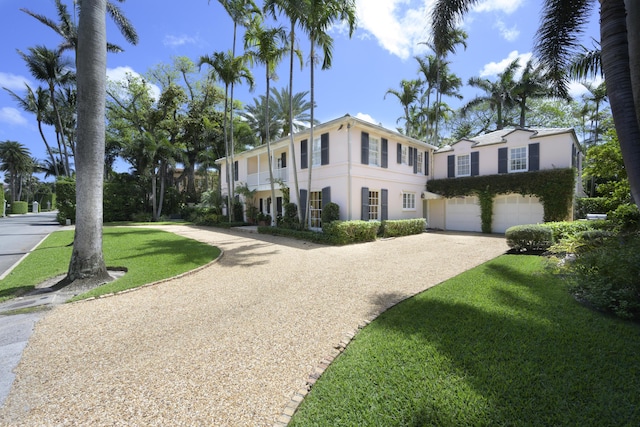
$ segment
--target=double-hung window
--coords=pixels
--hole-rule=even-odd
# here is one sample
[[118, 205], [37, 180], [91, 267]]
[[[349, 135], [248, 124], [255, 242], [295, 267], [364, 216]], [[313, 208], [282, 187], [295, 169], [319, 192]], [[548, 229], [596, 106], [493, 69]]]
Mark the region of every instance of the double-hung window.
[[509, 152], [509, 172], [522, 172], [528, 170], [527, 157], [527, 147], [525, 146], [523, 147], [511, 148]]
[[310, 210], [311, 228], [321, 228], [322, 197], [322, 191], [311, 191], [310, 194]]
[[369, 191], [369, 220], [379, 220], [380, 199], [378, 191]]
[[471, 170], [470, 155], [468, 154], [466, 155], [460, 155], [456, 157], [456, 176], [471, 176]]
[[403, 202], [402, 200], [403, 205], [402, 206], [403, 210], [415, 210], [416, 208], [415, 203], [416, 197], [415, 193], [411, 193], [405, 192], [402, 195]]
[[321, 138], [317, 138], [313, 140], [312, 155], [312, 165], [315, 166], [320, 166], [321, 164]]
[[380, 140], [376, 138], [370, 137], [369, 140], [369, 165], [373, 165], [380, 166]]
[[408, 164], [408, 147], [405, 145], [402, 146], [401, 154], [401, 158], [402, 164]]
[[416, 163], [417, 167], [417, 171], [418, 173], [422, 173], [423, 171], [423, 152], [421, 151], [416, 151], [416, 159], [414, 159]]

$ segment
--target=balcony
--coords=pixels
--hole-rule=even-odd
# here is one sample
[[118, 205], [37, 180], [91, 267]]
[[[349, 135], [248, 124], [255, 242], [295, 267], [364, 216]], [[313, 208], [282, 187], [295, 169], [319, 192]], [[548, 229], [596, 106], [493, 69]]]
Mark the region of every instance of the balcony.
[[[247, 186], [251, 189], [257, 189], [258, 191], [270, 189], [270, 175], [268, 171], [265, 171], [257, 173], [247, 175]], [[282, 182], [288, 182], [288, 177], [287, 168], [282, 168], [274, 169], [273, 174], [274, 179], [278, 180], [282, 180]]]

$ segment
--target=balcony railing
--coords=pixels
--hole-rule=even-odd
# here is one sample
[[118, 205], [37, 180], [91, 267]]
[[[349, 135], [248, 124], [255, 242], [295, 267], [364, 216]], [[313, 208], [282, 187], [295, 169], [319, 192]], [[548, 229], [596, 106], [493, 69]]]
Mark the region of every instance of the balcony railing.
[[[268, 171], [258, 172], [260, 173], [250, 174], [247, 177], [247, 186], [251, 189], [267, 189], [270, 185], [270, 175]], [[274, 169], [273, 174], [274, 179], [278, 180], [282, 180], [284, 182], [288, 182], [288, 178], [287, 167], [284, 168]]]

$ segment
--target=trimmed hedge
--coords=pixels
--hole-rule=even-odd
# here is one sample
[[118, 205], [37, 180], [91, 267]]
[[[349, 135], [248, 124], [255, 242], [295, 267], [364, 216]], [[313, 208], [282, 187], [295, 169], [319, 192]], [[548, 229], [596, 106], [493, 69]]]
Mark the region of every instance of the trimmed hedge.
[[4, 189], [2, 183], [0, 183], [0, 216], [4, 211], [4, 201], [5, 203]]
[[279, 227], [263, 226], [258, 226], [258, 232], [261, 234], [266, 234], [278, 236], [281, 236], [323, 244], [332, 244], [330, 236], [324, 233], [311, 231]]
[[381, 229], [381, 235], [384, 237], [396, 237], [405, 236], [424, 233], [427, 225], [425, 218], [418, 218], [420, 219], [398, 220], [386, 220], [382, 222]]
[[71, 220], [72, 223], [75, 223], [76, 211], [76, 191], [75, 180], [70, 178], [64, 178], [58, 180], [56, 183], [56, 204], [58, 211], [57, 220], [60, 224], [64, 225], [67, 219]]
[[[569, 217], [570, 209], [572, 202], [575, 183], [575, 169], [558, 169], [509, 174], [490, 175], [432, 180], [427, 182], [427, 190], [441, 195], [448, 198], [484, 194], [485, 199], [488, 195], [507, 194], [512, 193], [524, 195], [530, 195], [539, 197], [544, 207], [544, 222], [565, 220]], [[488, 218], [483, 218], [483, 223], [489, 223]]]
[[608, 206], [609, 204], [608, 199], [601, 197], [585, 197], [576, 199], [576, 218], [582, 219], [586, 218], [587, 214], [597, 214], [608, 213], [610, 210]]
[[28, 203], [24, 201], [16, 201], [11, 204], [11, 208], [12, 214], [24, 214], [28, 213]]
[[519, 225], [508, 228], [505, 233], [508, 246], [517, 251], [525, 251], [529, 252], [534, 251], [543, 251], [548, 249], [553, 243], [553, 234], [550, 228], [543, 225]]

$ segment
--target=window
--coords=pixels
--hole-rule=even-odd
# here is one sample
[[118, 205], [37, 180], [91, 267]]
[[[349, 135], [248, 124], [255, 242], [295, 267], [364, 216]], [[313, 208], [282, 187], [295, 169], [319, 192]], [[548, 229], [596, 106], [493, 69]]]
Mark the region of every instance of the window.
[[456, 176], [471, 176], [470, 163], [470, 155], [461, 155], [456, 157]]
[[423, 165], [423, 152], [419, 151], [416, 151], [416, 159], [415, 159], [417, 166], [417, 171], [418, 173], [422, 173]]
[[380, 143], [379, 139], [371, 137], [369, 139], [369, 164], [372, 165], [380, 166], [379, 158], [380, 148]]
[[407, 164], [408, 162], [408, 147], [406, 146], [402, 146], [401, 156], [401, 160], [402, 164]]
[[527, 159], [527, 147], [511, 148], [509, 154], [509, 172], [519, 172], [528, 170]]
[[312, 164], [313, 166], [317, 166], [321, 165], [321, 138], [317, 138], [313, 140], [312, 160]]
[[402, 196], [403, 200], [402, 202], [402, 206], [403, 210], [414, 210], [416, 209], [415, 204], [415, 193], [403, 193]]
[[369, 220], [378, 220], [379, 218], [379, 192], [377, 191], [369, 191]]
[[321, 221], [322, 199], [322, 191], [314, 191], [310, 193], [310, 210], [311, 228], [321, 228]]

